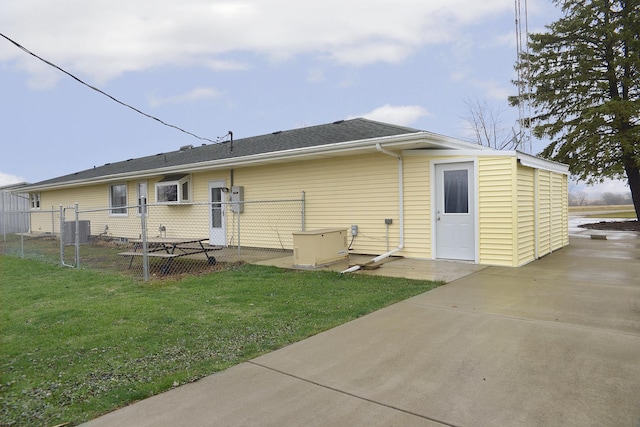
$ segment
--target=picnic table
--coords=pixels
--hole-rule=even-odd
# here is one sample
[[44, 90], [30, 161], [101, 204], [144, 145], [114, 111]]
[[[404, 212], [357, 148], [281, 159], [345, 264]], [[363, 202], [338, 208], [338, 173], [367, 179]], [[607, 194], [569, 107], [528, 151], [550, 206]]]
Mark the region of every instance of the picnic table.
[[[216, 263], [216, 258], [210, 254], [210, 252], [222, 249], [222, 246], [212, 246], [205, 244], [210, 238], [178, 238], [156, 237], [151, 237], [147, 239], [147, 254], [149, 257], [165, 259], [161, 267], [162, 274], [167, 274], [172, 266], [173, 259], [190, 255], [203, 254], [206, 256], [208, 263], [212, 265]], [[134, 258], [144, 256], [142, 239], [129, 240], [133, 243], [133, 251], [119, 253], [120, 256], [130, 257], [129, 269], [131, 268]]]

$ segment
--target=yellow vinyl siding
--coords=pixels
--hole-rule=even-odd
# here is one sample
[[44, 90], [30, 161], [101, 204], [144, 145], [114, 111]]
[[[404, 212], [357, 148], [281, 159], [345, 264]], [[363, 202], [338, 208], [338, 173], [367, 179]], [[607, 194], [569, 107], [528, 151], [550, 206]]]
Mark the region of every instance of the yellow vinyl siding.
[[[156, 184], [165, 177], [160, 176], [147, 180], [149, 204], [153, 204], [149, 208], [149, 214], [147, 222], [148, 236], [158, 236], [162, 225], [165, 229], [163, 235], [167, 237], [192, 238], [209, 238], [209, 232], [210, 210], [208, 189], [209, 181], [224, 181], [226, 186], [229, 186], [229, 171], [216, 171], [203, 173], [191, 174], [190, 179], [191, 203], [181, 204], [162, 204], [154, 205], [156, 201]], [[137, 181], [133, 185], [133, 193], [130, 193], [130, 197], [137, 197], [136, 189]], [[227, 229], [232, 225], [227, 217]], [[137, 223], [141, 222], [139, 216], [137, 216]]]
[[551, 252], [551, 174], [549, 171], [537, 170], [538, 178], [537, 186], [538, 198], [538, 256], [541, 257]]
[[[141, 231], [141, 220], [136, 207], [138, 200], [137, 187], [139, 180], [131, 180], [127, 183], [127, 205], [132, 207], [127, 210], [127, 215], [112, 215], [109, 206], [109, 193], [111, 185], [125, 183], [121, 182], [78, 187], [71, 189], [57, 190], [40, 193], [42, 200], [46, 203], [57, 203], [54, 209], [59, 212], [59, 205], [69, 209], [65, 209], [65, 221], [75, 221], [74, 205], [77, 201], [80, 213], [79, 220], [90, 221], [91, 235], [98, 235], [105, 232], [111, 237], [128, 238], [139, 238]], [[150, 212], [147, 228], [149, 236], [159, 236], [159, 228], [162, 224], [167, 227], [167, 237], [208, 237], [209, 233], [208, 224], [208, 210], [206, 206], [171, 205], [149, 206]], [[148, 203], [153, 204], [155, 200], [155, 185], [163, 176], [146, 180], [148, 188]], [[44, 216], [39, 215], [37, 220], [46, 222], [32, 224], [32, 229], [37, 230], [44, 227], [51, 228], [51, 219]], [[55, 233], [59, 233], [60, 225], [60, 215], [55, 213]]]
[[551, 197], [551, 231], [552, 235], [551, 242], [551, 251], [557, 250], [564, 246], [567, 239], [566, 236], [568, 232], [568, 201], [565, 178], [562, 174], [552, 173], [550, 178], [552, 190]]
[[404, 234], [405, 242], [405, 249], [402, 253], [406, 257], [432, 258], [431, 215], [432, 207], [430, 193], [430, 163], [427, 157], [404, 157], [404, 204], [405, 230]]
[[[344, 157], [328, 160], [315, 160], [251, 168], [239, 168], [234, 171], [234, 185], [244, 185], [245, 200], [270, 200], [288, 198], [300, 198], [302, 191], [305, 192], [306, 230], [334, 227], [349, 228], [351, 224], [358, 225], [359, 232], [353, 243], [352, 249], [357, 253], [376, 254], [387, 252], [385, 218], [391, 218], [394, 222], [389, 228], [389, 245], [392, 250], [399, 243], [398, 192], [398, 183], [397, 160], [384, 154], [375, 153], [354, 157]], [[241, 221], [250, 223], [258, 221], [247, 218], [250, 212], [242, 213]]]
[[[214, 181], [223, 181], [227, 187], [231, 187], [230, 172], [226, 170], [224, 171], [217, 171], [197, 173], [192, 175], [192, 182], [193, 202], [202, 202], [209, 203], [209, 182]], [[236, 182], [234, 185], [238, 185]]]
[[535, 199], [534, 176], [534, 169], [518, 165], [517, 170], [518, 195], [517, 206], [517, 253], [518, 257], [516, 265], [522, 265], [535, 259]]
[[514, 210], [514, 169], [515, 159], [511, 157], [502, 157], [490, 158], [481, 157], [478, 161], [478, 191], [479, 233], [480, 263], [485, 264], [502, 265], [509, 266], [514, 265], [514, 226], [513, 222]]
[[569, 210], [568, 197], [569, 193], [568, 186], [568, 181], [569, 177], [565, 174], [558, 174], [562, 178], [560, 183], [562, 194], [562, 221], [560, 233], [562, 234], [562, 246], [566, 246], [569, 245]]
[[[126, 215], [112, 215], [109, 206], [109, 194], [111, 185], [123, 184], [127, 184], [127, 206], [135, 206], [138, 204], [137, 197], [137, 181], [121, 181], [113, 183], [87, 187], [81, 187], [77, 189], [78, 193], [73, 195], [79, 197], [80, 220], [86, 220], [90, 221], [91, 235], [97, 235], [106, 231], [107, 235], [114, 237], [133, 239], [141, 237], [141, 222], [137, 207], [129, 208]], [[67, 220], [72, 219], [74, 214], [72, 210], [68, 210], [65, 215]], [[90, 212], [81, 212], [89, 209]]]
[[568, 233], [568, 175], [548, 171], [538, 170], [536, 172], [538, 177], [537, 181], [538, 229], [538, 256], [541, 257], [561, 248], [569, 244]]
[[[60, 217], [59, 212], [61, 204], [65, 209], [65, 221], [75, 221], [75, 215], [74, 210], [76, 201], [80, 210], [87, 209], [94, 209], [98, 207], [104, 208], [109, 206], [109, 189], [110, 185], [104, 184], [98, 185], [84, 186], [68, 189], [56, 190], [41, 192], [41, 210], [55, 210], [54, 233], [58, 234], [60, 231]], [[48, 230], [51, 228], [51, 218], [47, 215], [32, 215], [32, 222], [31, 226], [33, 231]], [[97, 222], [91, 222], [91, 234], [100, 234], [104, 229], [105, 221], [103, 217]], [[90, 220], [99, 216], [105, 217], [108, 216], [108, 211], [104, 211], [99, 215], [95, 213], [81, 215], [80, 220]], [[128, 200], [131, 204], [131, 199], [130, 188], [128, 188]]]

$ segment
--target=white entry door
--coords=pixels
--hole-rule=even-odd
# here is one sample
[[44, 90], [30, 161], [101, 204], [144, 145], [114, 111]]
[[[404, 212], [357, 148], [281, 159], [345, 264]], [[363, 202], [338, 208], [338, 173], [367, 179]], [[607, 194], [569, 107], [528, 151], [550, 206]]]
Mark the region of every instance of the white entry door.
[[469, 162], [459, 163], [436, 164], [435, 168], [436, 196], [436, 258], [467, 260], [475, 260], [475, 221], [474, 178], [474, 162]]
[[210, 205], [209, 209], [210, 245], [219, 246], [226, 246], [226, 222], [225, 217], [226, 206], [224, 197], [225, 193], [223, 190], [225, 187], [225, 181], [213, 181], [209, 183], [209, 199]]

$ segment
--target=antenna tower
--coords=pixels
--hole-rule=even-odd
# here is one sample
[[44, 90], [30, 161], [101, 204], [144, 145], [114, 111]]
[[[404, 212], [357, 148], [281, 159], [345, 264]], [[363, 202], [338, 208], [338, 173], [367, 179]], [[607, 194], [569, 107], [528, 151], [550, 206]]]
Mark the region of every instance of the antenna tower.
[[527, 153], [532, 153], [532, 139], [530, 122], [531, 112], [531, 108], [529, 96], [530, 92], [529, 75], [529, 66], [527, 61], [523, 62], [523, 57], [529, 58], [529, 50], [528, 37], [529, 33], [528, 24], [528, 19], [527, 0], [515, 0], [516, 28], [517, 66], [518, 112], [518, 129], [514, 131], [516, 140], [516, 148]]

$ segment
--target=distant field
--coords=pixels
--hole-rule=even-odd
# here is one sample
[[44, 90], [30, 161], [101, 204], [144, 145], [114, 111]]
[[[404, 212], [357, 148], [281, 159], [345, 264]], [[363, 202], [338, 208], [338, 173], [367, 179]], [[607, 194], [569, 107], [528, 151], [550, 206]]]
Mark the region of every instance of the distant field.
[[608, 212], [613, 211], [629, 211], [633, 213], [634, 209], [633, 205], [605, 205], [603, 206], [570, 206], [569, 209], [570, 212], [583, 212], [587, 211], [589, 212], [600, 211], [604, 211]]

